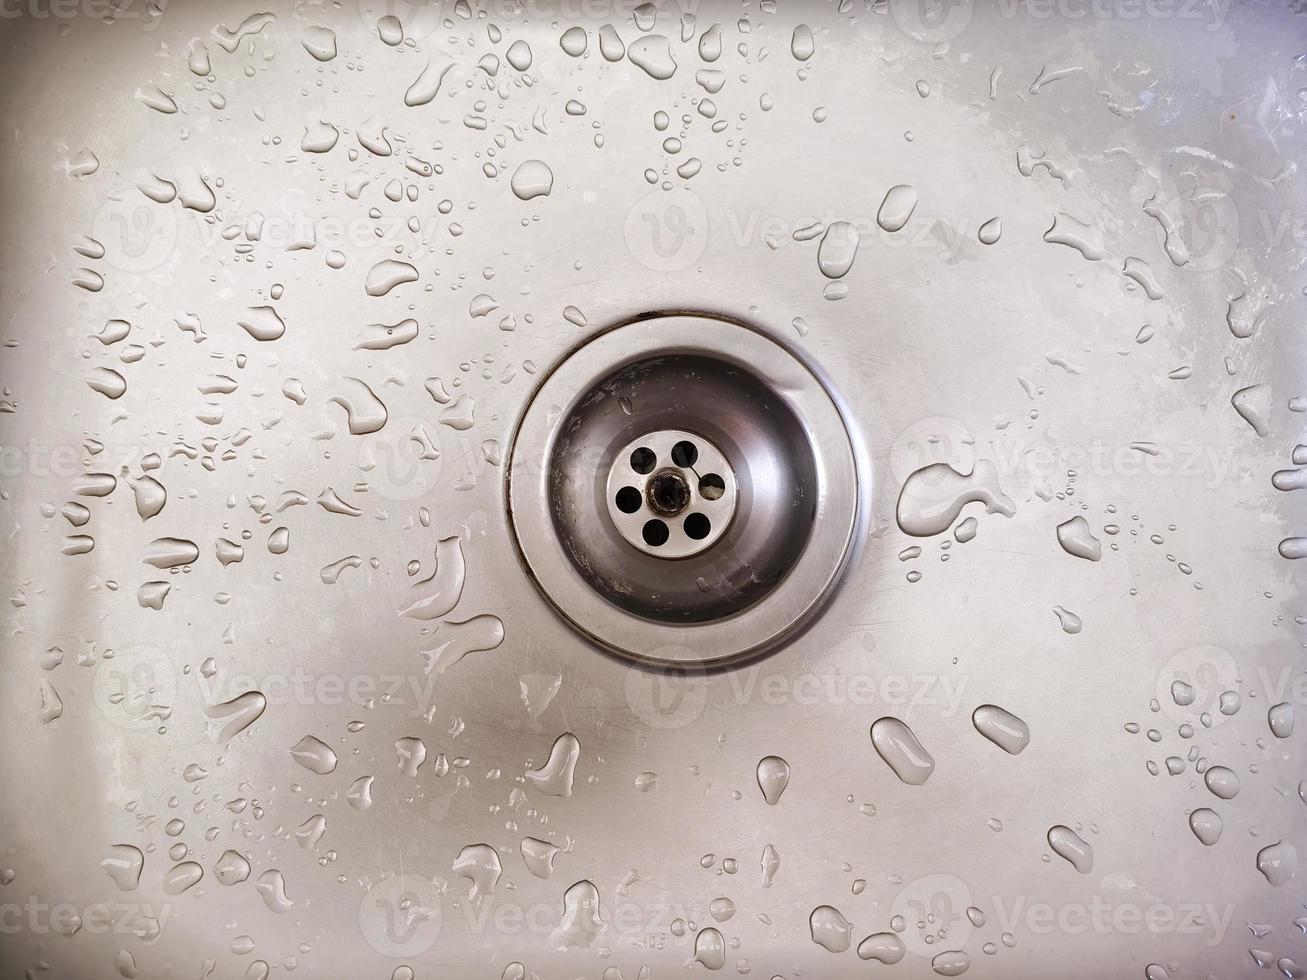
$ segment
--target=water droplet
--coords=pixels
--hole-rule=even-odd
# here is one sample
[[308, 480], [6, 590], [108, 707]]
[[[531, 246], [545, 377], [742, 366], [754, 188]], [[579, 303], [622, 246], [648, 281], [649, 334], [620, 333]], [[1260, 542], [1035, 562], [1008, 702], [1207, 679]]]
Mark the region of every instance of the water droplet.
[[876, 721], [871, 727], [870, 733], [873, 746], [882, 759], [895, 773], [902, 782], [909, 785], [923, 785], [933, 772], [935, 764], [933, 757], [924, 748], [908, 725], [901, 720], [887, 715]]
[[897, 505], [897, 522], [905, 533], [918, 537], [927, 537], [942, 533], [951, 526], [968, 503], [981, 502], [989, 513], [999, 513], [1011, 518], [1015, 513], [1015, 505], [1003, 492], [998, 483], [997, 467], [990, 461], [981, 459], [976, 461], [970, 474], [963, 474], [944, 462], [931, 464], [910, 474], [903, 486]]
[[524, 862], [529, 872], [535, 877], [543, 879], [549, 878], [553, 872], [553, 862], [560, 849], [557, 845], [533, 837], [524, 837], [520, 844], [520, 851]]
[[1029, 744], [1030, 734], [1028, 725], [1017, 716], [996, 705], [988, 704], [978, 707], [973, 713], [972, 719], [976, 730], [985, 737], [1011, 755], [1017, 755]]
[[864, 960], [873, 960], [886, 965], [893, 965], [903, 959], [906, 951], [905, 943], [894, 932], [879, 932], [868, 936], [860, 942], [857, 948], [857, 955]]
[[275, 913], [283, 913], [293, 907], [293, 902], [287, 897], [285, 878], [278, 869], [273, 868], [264, 871], [255, 882], [255, 889], [269, 910]]
[[1056, 212], [1054, 217], [1052, 226], [1042, 235], [1045, 242], [1064, 245], [1074, 249], [1086, 259], [1092, 261], [1101, 260], [1107, 254], [1100, 233], [1090, 225], [1062, 212]]
[[237, 851], [228, 849], [220, 856], [214, 867], [214, 875], [220, 884], [227, 886], [232, 886], [246, 881], [251, 873], [251, 866], [248, 860]]
[[563, 911], [559, 926], [550, 936], [550, 945], [557, 949], [563, 950], [574, 947], [588, 949], [603, 930], [604, 924], [600, 911], [600, 898], [598, 890], [590, 881], [584, 880], [575, 883], [566, 890], [563, 897]]
[[918, 194], [912, 186], [901, 184], [890, 188], [884, 198], [877, 214], [877, 221], [880, 227], [888, 232], [897, 232], [907, 224], [918, 203]]
[[1000, 240], [1002, 233], [1002, 225], [1001, 218], [996, 216], [989, 219], [982, 223], [979, 228], [977, 234], [978, 240], [985, 245], [992, 245], [996, 243]]
[[417, 281], [419, 277], [417, 270], [412, 264], [401, 260], [387, 259], [376, 263], [368, 272], [365, 282], [365, 291], [369, 297], [382, 297], [399, 285]]
[[[663, 80], [671, 78], [676, 71], [677, 65], [672, 56], [669, 40], [664, 35], [651, 34], [637, 39], [627, 47], [627, 58], [654, 79]], [[601, 33], [601, 49], [603, 40]]]
[[1072, 611], [1068, 610], [1061, 606], [1057, 606], [1053, 608], [1063, 631], [1070, 635], [1076, 635], [1080, 633], [1083, 627], [1083, 623], [1080, 617]]
[[1221, 766], [1210, 766], [1204, 774], [1204, 781], [1209, 791], [1219, 798], [1226, 800], [1232, 799], [1238, 794], [1240, 787], [1237, 775], [1227, 767]]
[[416, 107], [428, 104], [435, 98], [446, 75], [454, 64], [453, 58], [442, 52], [437, 52], [429, 60], [426, 66], [405, 93], [404, 102], [406, 106]]
[[791, 53], [794, 58], [802, 62], [809, 60], [814, 53], [815, 48], [813, 35], [810, 27], [805, 24], [798, 24], [793, 31], [791, 41]]
[[1189, 815], [1189, 825], [1196, 838], [1204, 845], [1211, 846], [1219, 841], [1223, 828], [1223, 823], [1219, 815], [1209, 808], [1197, 808]]
[[267, 704], [266, 696], [256, 690], [250, 690], [226, 702], [205, 708], [206, 724], [206, 733], [210, 740], [220, 746], [226, 746], [230, 740], [253, 724], [265, 711]]
[[137, 887], [144, 864], [144, 856], [140, 848], [127, 844], [115, 844], [110, 847], [109, 854], [101, 861], [101, 866], [113, 881], [119, 891], [131, 891]]
[[856, 256], [860, 241], [860, 236], [855, 226], [846, 221], [835, 221], [827, 228], [818, 247], [818, 266], [823, 275], [830, 279], [839, 279], [849, 272]]
[[554, 177], [552, 170], [544, 162], [537, 159], [532, 159], [524, 162], [516, 169], [511, 179], [511, 188], [515, 196], [524, 201], [543, 196], [548, 196], [552, 189]]
[[302, 39], [303, 46], [313, 58], [321, 62], [329, 62], [337, 56], [337, 42], [335, 33], [328, 28], [320, 26], [309, 26], [304, 32]]
[[1092, 871], [1093, 855], [1091, 846], [1072, 830], [1064, 825], [1056, 825], [1049, 830], [1047, 837], [1049, 845], [1056, 854], [1066, 860], [1081, 874], [1088, 874]]
[[452, 871], [470, 881], [469, 898], [474, 904], [478, 904], [493, 893], [502, 874], [502, 866], [498, 852], [488, 844], [478, 843], [463, 847], [453, 865]]
[[560, 45], [566, 54], [572, 57], [581, 57], [587, 49], [588, 39], [587, 32], [583, 28], [574, 26], [566, 30], [560, 38]]
[[779, 801], [787, 786], [790, 778], [790, 767], [785, 760], [777, 756], [766, 756], [758, 763], [756, 776], [758, 784], [765, 800], [768, 805], [776, 805]]
[[169, 895], [179, 895], [191, 888], [200, 881], [203, 876], [203, 868], [198, 864], [192, 861], [188, 861], [177, 864], [166, 873], [163, 883], [163, 891]]
[[578, 739], [570, 732], [565, 732], [554, 742], [547, 760], [540, 769], [527, 771], [524, 777], [546, 795], [567, 798], [572, 794], [575, 770], [579, 758], [580, 746]]
[[851, 944], [852, 925], [834, 906], [822, 905], [814, 909], [810, 915], [810, 934], [814, 943], [833, 953], [841, 953], [848, 949]]
[[1297, 864], [1297, 849], [1291, 844], [1279, 841], [1260, 849], [1256, 858], [1257, 868], [1272, 886], [1281, 887], [1295, 876]]
[[325, 775], [334, 771], [338, 761], [336, 753], [326, 744], [312, 735], [306, 735], [290, 749], [293, 759], [302, 766], [319, 775]]
[[1084, 517], [1076, 516], [1058, 525], [1056, 531], [1058, 542], [1067, 554], [1090, 561], [1099, 561], [1101, 557], [1101, 542], [1091, 532], [1088, 524]]

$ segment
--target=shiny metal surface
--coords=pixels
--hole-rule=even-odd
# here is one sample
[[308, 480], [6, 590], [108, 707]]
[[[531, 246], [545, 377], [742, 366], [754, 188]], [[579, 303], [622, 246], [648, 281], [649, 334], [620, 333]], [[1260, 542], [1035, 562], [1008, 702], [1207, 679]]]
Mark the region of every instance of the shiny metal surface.
[[642, 553], [674, 560], [700, 554], [717, 542], [730, 526], [736, 512], [738, 487], [734, 468], [719, 447], [697, 433], [673, 429], [658, 429], [638, 436], [615, 454], [605, 485], [608, 514], [622, 539]]
[[[0, 673], [0, 973], [14, 977], [631, 978], [681, 976], [1076, 978], [1300, 975], [1305, 820], [1302, 554], [1307, 553], [1303, 174], [1307, 20], [1295, 4], [1027, 0], [1021, 3], [580, 3], [59, 3], [0, 3], [0, 569], [6, 606]], [[556, 541], [548, 462], [574, 395], [669, 347], [733, 357], [793, 409], [776, 424], [816, 449], [798, 484], [829, 489], [778, 585], [721, 619], [714, 593], [599, 595]], [[754, 466], [721, 430], [643, 417], [699, 433]], [[606, 521], [601, 453], [586, 497]]]
[[[514, 534], [534, 579], [564, 617], [597, 644], [641, 662], [719, 666], [761, 654], [787, 639], [817, 612], [847, 566], [856, 525], [865, 518], [865, 459], [860, 470], [842, 414], [819, 378], [791, 352], [755, 328], [716, 317], [680, 314], [647, 318], [605, 332], [563, 360], [535, 392], [513, 439], [508, 491]], [[632, 548], [613, 527], [608, 512], [606, 475], [616, 452], [638, 434], [672, 428], [691, 429], [713, 441], [730, 461], [741, 489], [738, 514], [714, 546], [669, 568], [665, 560]]]

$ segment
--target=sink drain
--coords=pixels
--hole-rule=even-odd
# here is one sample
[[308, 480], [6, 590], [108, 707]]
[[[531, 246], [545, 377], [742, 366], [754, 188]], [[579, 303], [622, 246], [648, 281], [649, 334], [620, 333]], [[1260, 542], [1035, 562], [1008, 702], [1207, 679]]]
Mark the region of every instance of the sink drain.
[[705, 437], [683, 430], [671, 429], [652, 432], [635, 438], [616, 454], [607, 479], [609, 515], [624, 540], [642, 552], [660, 558], [687, 558], [707, 550], [725, 533], [734, 514], [737, 494], [735, 476], [724, 453]]
[[807, 621], [831, 591], [845, 567], [861, 514], [860, 471], [842, 414], [818, 376], [788, 350], [751, 327], [716, 317], [683, 314], [654, 317], [615, 327], [591, 340], [556, 366], [534, 393], [515, 433], [506, 470], [509, 514], [520, 551], [539, 589], [575, 628], [605, 648], [645, 663], [722, 665], [773, 647]]

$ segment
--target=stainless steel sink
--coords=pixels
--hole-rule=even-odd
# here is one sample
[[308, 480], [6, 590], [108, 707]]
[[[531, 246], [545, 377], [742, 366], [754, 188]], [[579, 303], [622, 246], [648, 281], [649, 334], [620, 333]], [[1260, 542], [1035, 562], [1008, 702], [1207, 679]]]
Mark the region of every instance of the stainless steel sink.
[[752, 2], [188, 2], [15, 0], [0, 5], [0, 462], [0, 568], [8, 601], [0, 673], [0, 962], [11, 977], [636, 978], [690, 975], [1208, 978], [1307, 970], [1304, 839], [1302, 562], [1307, 550], [1307, 279], [1303, 274], [1307, 19], [1300, 4], [1112, 0]]

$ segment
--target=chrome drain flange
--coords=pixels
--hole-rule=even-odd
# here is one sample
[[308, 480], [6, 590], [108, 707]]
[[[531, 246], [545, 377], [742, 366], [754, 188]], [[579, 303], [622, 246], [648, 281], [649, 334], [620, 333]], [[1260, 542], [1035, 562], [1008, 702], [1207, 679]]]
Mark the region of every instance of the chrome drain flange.
[[817, 373], [797, 355], [754, 327], [705, 314], [676, 314], [639, 319], [602, 332], [557, 365], [534, 392], [513, 437], [506, 473], [509, 516], [520, 552], [538, 588], [575, 629], [608, 650], [648, 665], [721, 667], [772, 649], [792, 635], [820, 609], [847, 566], [863, 515], [867, 475], [838, 404]]

